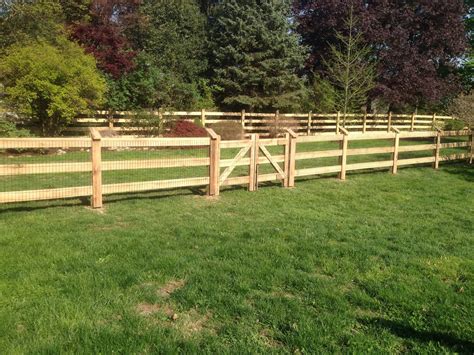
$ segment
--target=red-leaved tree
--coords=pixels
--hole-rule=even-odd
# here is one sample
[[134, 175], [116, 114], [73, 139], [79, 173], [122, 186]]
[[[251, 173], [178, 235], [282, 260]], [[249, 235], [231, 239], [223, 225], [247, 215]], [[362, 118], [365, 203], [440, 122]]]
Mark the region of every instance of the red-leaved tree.
[[456, 70], [459, 59], [466, 51], [467, 44], [463, 19], [466, 10], [462, 0], [344, 0], [295, 0], [295, 12], [298, 23], [298, 31], [301, 35], [304, 43], [311, 48], [311, 55], [308, 63], [308, 68], [324, 74], [324, 66], [322, 60], [329, 51], [330, 44], [335, 44], [335, 31], [344, 31], [344, 21], [347, 17], [351, 6], [359, 20], [360, 28], [368, 45], [373, 49], [373, 54], [378, 61], [377, 72], [377, 85], [371, 95], [382, 99], [394, 108], [406, 105], [417, 106], [424, 104], [435, 103], [444, 98], [455, 95], [460, 89], [460, 79]]
[[83, 46], [87, 52], [93, 54], [97, 61], [99, 68], [116, 79], [134, 68], [134, 58], [136, 54], [132, 49], [124, 33], [125, 29], [138, 21], [138, 7], [142, 1], [138, 0], [93, 0], [90, 5], [89, 10], [90, 21], [85, 23], [76, 23], [71, 25], [71, 36]]

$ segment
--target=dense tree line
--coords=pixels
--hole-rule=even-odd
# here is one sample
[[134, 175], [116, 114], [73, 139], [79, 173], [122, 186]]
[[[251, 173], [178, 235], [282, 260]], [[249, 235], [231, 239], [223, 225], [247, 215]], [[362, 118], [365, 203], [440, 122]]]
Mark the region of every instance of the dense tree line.
[[[66, 123], [74, 113], [65, 109], [72, 102], [78, 102], [77, 111], [85, 107], [117, 109], [145, 109], [160, 108], [193, 109], [206, 108], [295, 111], [300, 110], [324, 111], [341, 109], [360, 110], [433, 110], [445, 107], [463, 91], [468, 93], [472, 86], [472, 0], [402, 0], [166, 0], [62, 0], [22, 1], [10, 0], [0, 4], [0, 78], [4, 92], [4, 102], [20, 112], [36, 115], [46, 129], [54, 121]], [[26, 85], [25, 79], [42, 84]], [[64, 72], [71, 67], [75, 70], [73, 75]], [[356, 98], [349, 103], [348, 92]]]

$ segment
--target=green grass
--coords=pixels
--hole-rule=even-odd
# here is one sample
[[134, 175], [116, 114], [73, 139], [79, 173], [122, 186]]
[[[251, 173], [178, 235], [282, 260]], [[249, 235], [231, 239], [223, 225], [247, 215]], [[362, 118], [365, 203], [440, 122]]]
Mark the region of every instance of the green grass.
[[385, 172], [349, 174], [346, 183], [332, 178], [298, 180], [294, 190], [270, 184], [253, 193], [240, 189], [228, 189], [217, 199], [209, 199], [186, 190], [167, 191], [107, 197], [105, 214], [94, 212], [76, 200], [7, 205], [0, 206], [0, 348], [2, 353], [174, 353], [179, 352], [238, 353], [273, 352], [278, 353], [353, 352], [357, 353], [416, 352], [474, 352], [474, 171], [472, 166], [443, 164], [439, 172], [426, 167], [401, 169], [397, 177]]

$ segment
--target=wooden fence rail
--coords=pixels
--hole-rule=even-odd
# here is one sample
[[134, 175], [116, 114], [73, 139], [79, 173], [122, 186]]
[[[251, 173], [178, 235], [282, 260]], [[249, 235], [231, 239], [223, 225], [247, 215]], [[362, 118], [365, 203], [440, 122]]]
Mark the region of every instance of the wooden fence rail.
[[[473, 130], [404, 132], [392, 126], [390, 132], [353, 133], [341, 126], [339, 134], [323, 134], [308, 136], [300, 136], [290, 128], [283, 138], [262, 138], [253, 133], [249, 139], [224, 142], [212, 129], [208, 129], [209, 137], [199, 138], [103, 138], [97, 130], [91, 129], [91, 138], [0, 138], [0, 155], [7, 156], [9, 151], [21, 149], [72, 148], [90, 151], [90, 162], [0, 164], [0, 179], [24, 175], [70, 173], [91, 173], [91, 185], [85, 186], [15, 191], [0, 191], [0, 203], [35, 201], [90, 196], [93, 208], [102, 208], [104, 195], [186, 187], [207, 187], [208, 195], [218, 196], [222, 186], [247, 185], [250, 191], [255, 191], [262, 182], [281, 181], [284, 187], [295, 187], [295, 178], [327, 174], [338, 174], [339, 179], [345, 180], [349, 171], [384, 168], [396, 175], [399, 167], [422, 164], [431, 164], [437, 169], [442, 161], [467, 160], [472, 164], [474, 152]], [[134, 170], [191, 167], [205, 167], [208, 171], [207, 176], [179, 178], [152, 181], [104, 184], [102, 177], [103, 171], [129, 171]], [[103, 160], [102, 152], [119, 148], [134, 149], [157, 149], [172, 148], [178, 151], [183, 147], [204, 149], [208, 152], [206, 157], [195, 157], [167, 159], [121, 160]], [[390, 155], [389, 159], [369, 161], [350, 161], [355, 157], [372, 157], [383, 154]], [[357, 142], [385, 142], [383, 146], [360, 147]], [[428, 156], [402, 157], [403, 153], [428, 152]], [[441, 155], [443, 149], [466, 149], [465, 153], [457, 151], [453, 154]], [[241, 176], [233, 176], [234, 172], [242, 167], [249, 172]], [[332, 157], [338, 161], [324, 164], [318, 162]], [[321, 149], [320, 143], [337, 145], [326, 149]], [[271, 173], [259, 170], [265, 165], [272, 169]], [[419, 139], [429, 139], [432, 143], [420, 142]], [[463, 140], [452, 141], [459, 138], [464, 136]], [[299, 150], [305, 144], [305, 149]]]
[[222, 122], [232, 122], [240, 124], [246, 134], [258, 133], [262, 136], [268, 135], [272, 132], [288, 128], [299, 134], [309, 135], [324, 132], [340, 133], [340, 127], [353, 131], [359, 131], [364, 133], [368, 131], [385, 131], [390, 132], [392, 127], [402, 130], [412, 131], [419, 130], [429, 130], [437, 128], [443, 128], [444, 122], [452, 120], [453, 116], [445, 116], [433, 114], [429, 115], [407, 114], [360, 114], [322, 113], [289, 113], [283, 114], [278, 111], [274, 113], [255, 113], [243, 111], [239, 112], [215, 112], [203, 110], [190, 112], [182, 111], [173, 112], [159, 111], [148, 111], [141, 113], [122, 111], [98, 111], [93, 115], [80, 115], [66, 131], [73, 133], [87, 132], [90, 126], [106, 128], [112, 128], [117, 131], [133, 134], [141, 130], [137, 127], [133, 127], [135, 117], [158, 117], [161, 125], [179, 118], [191, 121], [199, 120], [204, 127], [210, 127], [214, 124]]

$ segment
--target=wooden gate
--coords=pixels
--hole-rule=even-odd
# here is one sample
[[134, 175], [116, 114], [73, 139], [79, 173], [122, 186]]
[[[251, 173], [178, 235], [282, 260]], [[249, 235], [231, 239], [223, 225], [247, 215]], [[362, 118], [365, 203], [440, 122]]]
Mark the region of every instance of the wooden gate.
[[[289, 137], [296, 138], [296, 134], [292, 132], [281, 138], [267, 139], [260, 139], [258, 134], [252, 134], [249, 140], [241, 141], [221, 141], [217, 135], [213, 144], [211, 137], [210, 195], [219, 195], [220, 188], [224, 186], [243, 185], [248, 185], [249, 191], [254, 191], [258, 189], [259, 183], [281, 180], [284, 187], [290, 187], [294, 186], [294, 174], [290, 173], [295, 170], [294, 163], [295, 140]], [[248, 167], [248, 175], [244, 176], [231, 177], [231, 174], [240, 166]], [[221, 159], [221, 155], [225, 156], [228, 154], [222, 154], [223, 150], [231, 148], [240, 150], [230, 159]], [[272, 169], [272, 173], [268, 173], [260, 174], [259, 167], [263, 165], [269, 165]], [[268, 147], [283, 147], [283, 154], [276, 154]], [[293, 133], [295, 137], [290, 134]]]
[[[257, 135], [254, 139], [256, 148], [255, 151], [256, 156], [254, 160], [255, 162], [255, 189], [258, 189], [259, 183], [272, 181], [281, 180], [284, 187], [289, 187], [289, 172], [290, 166], [289, 162], [290, 152], [290, 141], [289, 134], [285, 134], [285, 138], [267, 139], [259, 139]], [[260, 174], [259, 167], [264, 164], [270, 164], [273, 171], [272, 173]], [[268, 147], [284, 147], [283, 155], [272, 153], [269, 151]]]

